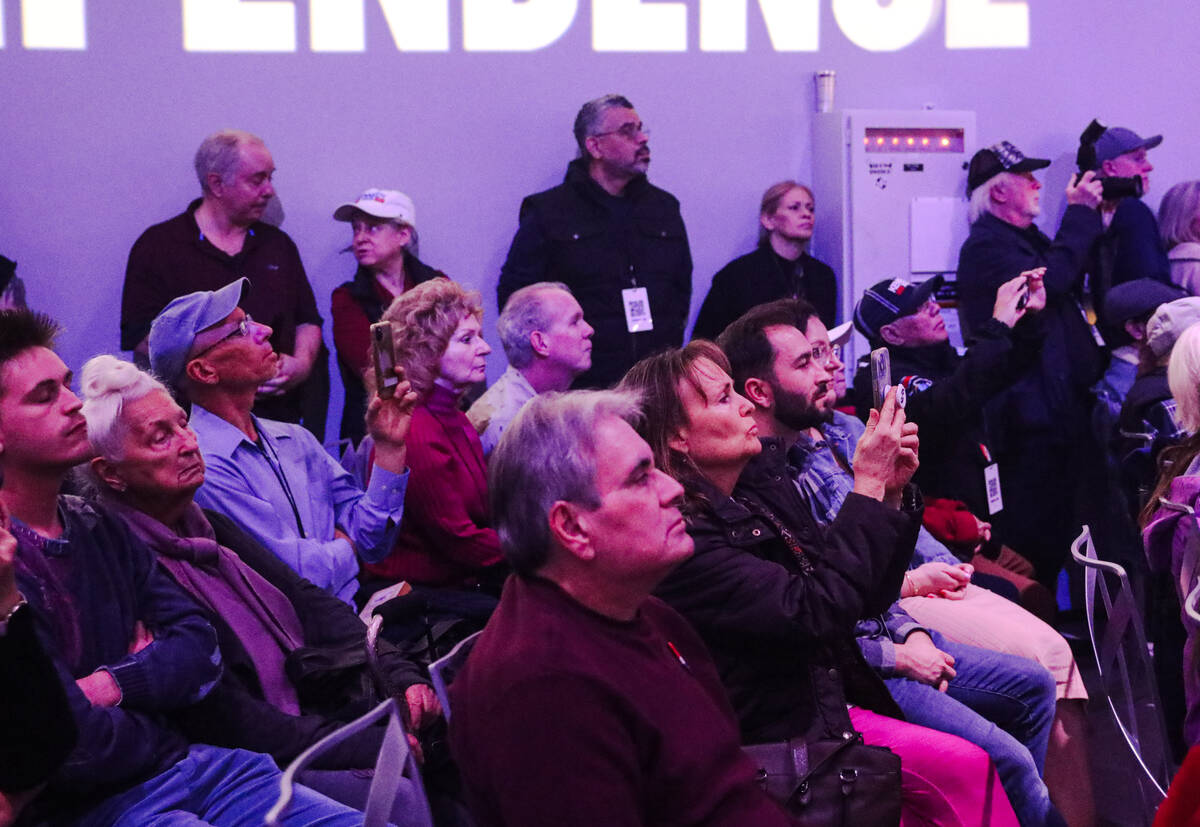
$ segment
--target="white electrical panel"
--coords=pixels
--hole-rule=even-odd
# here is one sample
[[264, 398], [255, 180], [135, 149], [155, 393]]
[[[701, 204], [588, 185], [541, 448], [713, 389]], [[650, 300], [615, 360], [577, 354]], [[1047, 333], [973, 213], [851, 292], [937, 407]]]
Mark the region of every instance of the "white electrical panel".
[[[967, 233], [966, 164], [976, 148], [975, 112], [951, 110], [846, 110], [813, 115], [813, 186], [816, 204], [816, 222], [812, 254], [830, 265], [839, 276], [840, 320], [850, 320], [854, 305], [865, 289], [884, 279], [902, 277], [917, 282], [939, 272], [952, 282], [959, 248]], [[849, 356], [865, 351], [865, 343], [856, 332]]]

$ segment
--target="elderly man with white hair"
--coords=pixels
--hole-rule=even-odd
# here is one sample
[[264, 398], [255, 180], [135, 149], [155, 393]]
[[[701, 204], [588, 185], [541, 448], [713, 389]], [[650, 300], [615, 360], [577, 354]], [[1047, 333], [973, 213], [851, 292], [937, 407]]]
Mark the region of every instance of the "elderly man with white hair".
[[524, 405], [538, 393], [567, 390], [575, 378], [591, 368], [592, 336], [595, 330], [586, 321], [581, 307], [565, 284], [558, 282], [539, 282], [517, 290], [506, 303], [497, 322], [497, 328], [509, 365], [504, 373], [472, 406], [466, 415], [479, 433], [485, 457], [489, 456], [498, 442], [503, 431]]
[[489, 468], [496, 528], [513, 571], [495, 611], [450, 690], [452, 703], [451, 748], [463, 774], [468, 800], [481, 827], [497, 825], [629, 824], [782, 825], [795, 823], [756, 785], [754, 765], [740, 752], [737, 725], [711, 657], [690, 624], [649, 592], [694, 550], [680, 511], [683, 487], [656, 467], [650, 447], [628, 423], [639, 414], [636, 396], [611, 390], [540, 395], [526, 405], [501, 438]]

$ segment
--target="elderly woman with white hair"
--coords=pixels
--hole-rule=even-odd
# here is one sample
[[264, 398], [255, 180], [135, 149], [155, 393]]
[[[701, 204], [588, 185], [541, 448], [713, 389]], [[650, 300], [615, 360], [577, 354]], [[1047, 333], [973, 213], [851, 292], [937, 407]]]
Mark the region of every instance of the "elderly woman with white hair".
[[[179, 713], [179, 723], [193, 741], [266, 752], [283, 765], [342, 723], [372, 708], [378, 701], [367, 669], [364, 625], [346, 604], [302, 578], [224, 515], [202, 510], [192, 499], [205, 477], [205, 465], [185, 414], [159, 380], [130, 363], [105, 354], [91, 359], [82, 369], [83, 412], [96, 455], [90, 467], [100, 497], [156, 555], [161, 565], [204, 608], [217, 632], [225, 668], [220, 683], [202, 702]], [[414, 732], [438, 718], [441, 709], [422, 672], [387, 644], [381, 644], [380, 663], [393, 692], [404, 695]], [[384, 733], [378, 726], [344, 744], [319, 765], [325, 770], [345, 771], [373, 767]], [[302, 780], [336, 799], [361, 808], [366, 796], [360, 773], [322, 772]]]

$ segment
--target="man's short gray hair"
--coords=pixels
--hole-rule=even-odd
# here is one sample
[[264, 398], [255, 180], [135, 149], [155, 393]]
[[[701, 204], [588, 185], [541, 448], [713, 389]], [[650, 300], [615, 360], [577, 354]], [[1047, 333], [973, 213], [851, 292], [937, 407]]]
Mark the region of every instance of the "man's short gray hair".
[[513, 368], [522, 369], [533, 363], [535, 355], [529, 336], [535, 331], [546, 331], [555, 321], [548, 316], [544, 296], [547, 291], [558, 290], [571, 294], [570, 289], [562, 282], [537, 282], [515, 291], [508, 299], [497, 321], [497, 331], [508, 362]]
[[1013, 173], [1001, 172], [975, 188], [969, 196], [968, 217], [969, 224], [973, 224], [985, 214], [992, 212], [991, 195], [994, 189], [1010, 177], [1017, 177]]
[[81, 371], [82, 413], [86, 421], [89, 440], [100, 455], [108, 459], [122, 459], [124, 443], [128, 430], [122, 419], [123, 407], [158, 389], [170, 395], [166, 387], [154, 376], [131, 363], [107, 354], [94, 357], [85, 363]]
[[522, 575], [532, 575], [546, 563], [552, 546], [548, 518], [552, 505], [558, 501], [571, 502], [593, 510], [601, 505], [595, 486], [597, 447], [594, 434], [601, 420], [614, 416], [634, 425], [640, 416], [640, 399], [635, 392], [606, 390], [600, 391], [546, 392], [528, 401], [505, 431], [489, 460], [489, 487], [493, 520], [504, 554], [514, 571]]
[[588, 157], [586, 146], [586, 139], [595, 134], [596, 126], [604, 112], [613, 108], [635, 109], [634, 105], [624, 96], [617, 94], [608, 94], [585, 103], [578, 112], [574, 124], [573, 131], [579, 150], [580, 157]]
[[209, 193], [207, 179], [210, 174], [216, 173], [224, 183], [228, 183], [232, 178], [240, 160], [241, 147], [250, 142], [265, 146], [261, 138], [248, 132], [234, 129], [224, 129], [207, 136], [197, 150], [194, 161], [195, 170], [203, 192]]

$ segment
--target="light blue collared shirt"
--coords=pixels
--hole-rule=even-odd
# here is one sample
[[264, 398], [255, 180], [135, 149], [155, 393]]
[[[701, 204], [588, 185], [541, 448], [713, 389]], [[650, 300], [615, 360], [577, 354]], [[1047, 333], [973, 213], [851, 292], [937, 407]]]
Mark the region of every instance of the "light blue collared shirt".
[[[378, 562], [390, 552], [401, 521], [408, 471], [398, 475], [375, 466], [365, 493], [310, 432], [298, 425], [256, 418], [254, 422], [263, 447], [248, 439], [238, 428], [196, 404], [189, 419], [207, 467], [205, 481], [195, 496], [197, 503], [229, 516], [303, 577], [350, 603], [357, 588], [358, 557], [367, 562]], [[338, 527], [352, 539], [353, 545], [333, 535]]]

